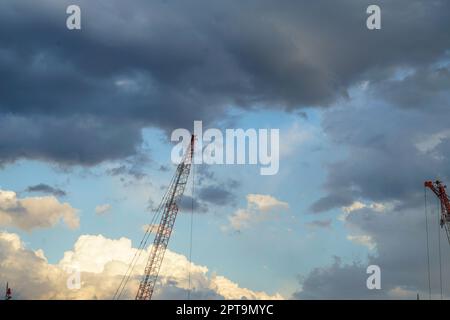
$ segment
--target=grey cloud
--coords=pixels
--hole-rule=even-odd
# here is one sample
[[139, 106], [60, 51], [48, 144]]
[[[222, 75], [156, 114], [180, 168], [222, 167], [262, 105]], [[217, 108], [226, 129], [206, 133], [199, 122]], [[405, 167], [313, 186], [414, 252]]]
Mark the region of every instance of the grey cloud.
[[437, 68], [423, 68], [416, 70], [411, 74], [402, 79], [396, 80], [395, 79], [383, 82], [374, 86], [373, 94], [397, 106], [405, 108], [424, 108], [438, 112], [445, 111], [448, 107], [450, 96], [450, 67], [439, 67]]
[[332, 221], [331, 219], [328, 219], [324, 220], [316, 220], [306, 223], [307, 226], [315, 228], [331, 228]]
[[329, 210], [337, 206], [346, 206], [351, 204], [353, 199], [353, 198], [350, 192], [344, 190], [338, 194], [339, 193], [334, 193], [323, 197], [316, 201], [311, 207], [312, 212], [314, 213], [318, 213]]
[[322, 268], [315, 268], [302, 283], [302, 290], [294, 294], [293, 298], [298, 299], [367, 299], [386, 298], [383, 291], [373, 290], [368, 290], [366, 284], [367, 274], [364, 266], [360, 264], [356, 263], [348, 265], [344, 265], [339, 257], [335, 257], [335, 261], [330, 267]]
[[[292, 111], [307, 106], [330, 106], [337, 98], [348, 97], [348, 88], [363, 79], [382, 81], [390, 77], [398, 66], [420, 67], [430, 65], [449, 49], [450, 2], [437, 0], [432, 7], [419, 0], [375, 1], [383, 7], [383, 29], [372, 33], [365, 28], [366, 7], [374, 1], [343, 0], [337, 4], [326, 1], [269, 1], [225, 2], [195, 1], [188, 3], [180, 1], [134, 1], [130, 4], [119, 1], [77, 1], [82, 9], [83, 23], [81, 32], [70, 32], [64, 27], [65, 10], [70, 1], [41, 1], [37, 11], [33, 0], [14, 1], [14, 11], [9, 0], [0, 3], [0, 57], [1, 87], [0, 112], [2, 126], [9, 127], [9, 131], [0, 133], [0, 162], [13, 161], [20, 158], [35, 158], [67, 164], [92, 165], [108, 159], [125, 158], [136, 153], [142, 139], [140, 129], [153, 126], [169, 130], [176, 127], [190, 128], [195, 118], [206, 122], [220, 118], [231, 104], [242, 108], [269, 107]], [[17, 123], [10, 114], [22, 121], [24, 130], [14, 127]], [[39, 132], [36, 138], [29, 132]]]
[[141, 141], [140, 130], [129, 123], [123, 122], [107, 123], [100, 119], [88, 117], [81, 118], [76, 116], [68, 118], [56, 118], [52, 116], [32, 116], [28, 117], [22, 116], [9, 115], [0, 117], [0, 125], [2, 129], [0, 135], [0, 164], [23, 158], [53, 161], [63, 164], [71, 165], [75, 164], [92, 165], [99, 163], [106, 158], [111, 159], [120, 159], [137, 152], [137, 148]]
[[[450, 157], [449, 137], [443, 136], [429, 146], [430, 150], [424, 152], [418, 145], [423, 140], [430, 140], [436, 134], [440, 135], [448, 130], [447, 120], [450, 115], [450, 108], [435, 113], [427, 108], [411, 109], [407, 112], [402, 108], [394, 108], [383, 103], [363, 101], [357, 101], [343, 108], [328, 111], [324, 115], [323, 125], [328, 136], [332, 140], [336, 147], [345, 149], [348, 154], [346, 158], [327, 165], [328, 174], [324, 187], [328, 193], [312, 205], [311, 210], [315, 212], [321, 212], [337, 207], [348, 205], [355, 200], [364, 199], [377, 202], [392, 202], [401, 207], [417, 207], [423, 194], [423, 180], [439, 178], [443, 180], [448, 180], [450, 173], [446, 160]], [[366, 104], [356, 106], [360, 103]]]
[[[375, 243], [377, 252], [367, 257], [367, 261], [362, 262], [344, 263], [339, 259], [329, 266], [317, 268], [301, 279], [302, 289], [295, 294], [292, 298], [327, 299], [415, 299], [418, 292], [423, 299], [428, 299], [427, 257], [425, 223], [425, 219], [423, 209], [394, 210], [381, 213], [366, 208], [354, 211], [347, 217], [346, 226], [351, 232], [358, 232], [370, 236]], [[444, 231], [439, 229], [436, 212], [429, 212], [430, 267], [432, 295], [433, 299], [439, 298], [440, 282], [439, 284], [438, 236], [441, 235], [442, 255], [442, 270], [447, 270], [450, 266], [450, 254]], [[381, 290], [368, 290], [366, 286], [367, 275], [366, 268], [370, 265], [378, 265], [381, 270]], [[447, 273], [443, 273], [444, 297], [448, 297], [450, 293], [447, 288], [450, 278]]]
[[198, 165], [196, 168], [197, 182], [200, 186], [214, 181], [216, 177], [214, 172], [211, 169], [209, 165]]
[[127, 174], [127, 169], [125, 165], [121, 165], [121, 166], [110, 169], [107, 171], [109, 175], [115, 176]]
[[181, 300], [186, 299], [190, 295], [191, 299], [200, 300], [224, 300], [224, 297], [220, 295], [216, 292], [210, 289], [204, 288], [199, 289], [201, 290], [192, 290], [189, 293], [187, 289], [183, 289], [182, 286], [175, 281], [169, 281], [165, 286], [159, 287], [157, 291], [155, 292], [155, 296], [157, 300]]
[[148, 176], [145, 171], [145, 167], [149, 165], [152, 161], [151, 158], [140, 149], [132, 156], [128, 157], [120, 162], [124, 163], [116, 167], [106, 170], [107, 174], [114, 176], [120, 176], [123, 181], [126, 179], [122, 176], [129, 176], [136, 180], [141, 180]]
[[41, 183], [39, 184], [27, 187], [26, 191], [29, 192], [39, 192], [43, 193], [50, 194], [60, 197], [66, 196], [67, 193], [63, 190], [62, 189], [53, 187], [46, 184]]
[[166, 172], [170, 170], [168, 166], [162, 165], [160, 165], [159, 170], [159, 171], [164, 172]]
[[228, 190], [225, 188], [218, 185], [213, 185], [209, 186], [206, 186], [201, 188], [199, 191], [198, 195], [201, 200], [214, 204], [223, 206], [226, 205], [230, 205], [234, 198], [235, 198], [233, 194]]
[[241, 183], [234, 179], [219, 179], [216, 174], [209, 165], [198, 165], [196, 168], [196, 182], [199, 188], [196, 193], [201, 201], [205, 203], [209, 203], [215, 205], [224, 206], [228, 205], [234, 207], [236, 195], [233, 192], [240, 187]]
[[198, 199], [194, 199], [190, 196], [186, 195], [184, 195], [180, 201], [179, 205], [180, 209], [183, 213], [191, 213], [192, 209], [194, 210], [194, 213], [205, 213], [208, 211], [208, 207], [201, 201], [196, 200]]
[[[346, 106], [325, 112], [323, 126], [327, 135], [337, 148], [342, 148], [348, 155], [343, 159], [327, 164], [328, 175], [325, 184], [326, 195], [311, 206], [318, 212], [340, 207], [357, 200], [369, 204], [376, 202], [387, 204], [385, 211], [381, 213], [366, 207], [352, 212], [346, 218], [345, 225], [350, 235], [367, 235], [376, 246], [376, 252], [372, 252], [364, 263], [336, 264], [321, 268], [307, 275], [303, 283], [303, 288], [294, 296], [298, 298], [307, 297], [378, 298], [415, 299], [418, 292], [423, 297], [428, 297], [426, 232], [425, 228], [423, 180], [439, 178], [449, 182], [450, 138], [447, 133], [449, 113], [448, 103], [436, 110], [442, 95], [433, 95], [435, 85], [426, 85], [440, 69], [429, 69], [398, 81], [398, 88], [408, 87], [412, 80], [425, 83], [415, 87], [417, 99], [417, 104], [409, 107], [383, 95], [384, 91], [392, 92], [389, 88], [376, 85], [380, 98], [374, 101], [356, 100]], [[440, 234], [442, 245], [442, 269], [450, 268], [450, 254], [443, 231], [439, 230], [436, 210], [429, 217], [430, 249], [433, 298], [438, 298], [437, 293], [439, 289], [438, 237]], [[362, 275], [369, 264], [379, 265], [382, 271], [382, 290], [376, 295], [370, 290], [361, 290]], [[447, 274], [443, 274], [444, 296], [450, 295], [445, 285], [450, 279]], [[437, 90], [447, 95], [450, 89], [443, 86]], [[418, 96], [429, 97], [426, 104]], [[426, 148], [418, 147], [422, 143]]]

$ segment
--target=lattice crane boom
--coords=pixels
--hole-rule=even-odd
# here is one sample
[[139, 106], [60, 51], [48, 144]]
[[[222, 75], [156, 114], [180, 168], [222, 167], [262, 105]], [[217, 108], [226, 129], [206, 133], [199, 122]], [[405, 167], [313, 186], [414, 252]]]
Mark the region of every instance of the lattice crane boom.
[[445, 185], [440, 181], [438, 180], [434, 182], [430, 181], [426, 181], [425, 183], [425, 187], [427, 187], [432, 190], [435, 195], [439, 198], [441, 206], [441, 225], [442, 227], [445, 223], [450, 222], [450, 202], [448, 197], [446, 193], [446, 185]]
[[152, 296], [159, 272], [178, 212], [178, 204], [184, 192], [189, 176], [193, 158], [195, 137], [192, 135], [189, 147], [181, 162], [178, 166], [173, 180], [168, 189], [166, 200], [162, 207], [162, 213], [161, 218], [153, 244], [146, 265], [144, 275], [140, 283], [138, 291], [135, 300], [150, 300]]
[[430, 181], [427, 181], [424, 183], [425, 187], [429, 188], [438, 198], [440, 202], [441, 211], [440, 218], [440, 222], [441, 228], [444, 227], [446, 231], [447, 237], [450, 243], [450, 203], [449, 198], [446, 192], [446, 186], [440, 181], [438, 180], [434, 182]]

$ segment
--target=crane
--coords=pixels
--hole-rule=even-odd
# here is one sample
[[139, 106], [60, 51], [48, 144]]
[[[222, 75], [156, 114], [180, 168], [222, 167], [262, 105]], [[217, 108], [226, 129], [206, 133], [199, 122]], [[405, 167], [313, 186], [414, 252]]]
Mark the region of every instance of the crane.
[[135, 299], [138, 300], [151, 300], [159, 272], [172, 231], [177, 215], [179, 209], [178, 204], [183, 194], [189, 177], [194, 151], [195, 136], [192, 135], [189, 147], [182, 160], [177, 168], [174, 176], [166, 194], [160, 206], [162, 213], [161, 217], [151, 249], [145, 268], [144, 275], [140, 282], [140, 284]]
[[445, 229], [447, 237], [450, 243], [450, 203], [449, 198], [446, 192], [446, 185], [444, 185], [442, 181], [437, 180], [434, 182], [430, 181], [426, 181], [424, 184], [425, 187], [430, 189], [438, 198], [440, 202], [441, 207], [440, 222], [440, 226]]
[[5, 300], [11, 300], [12, 298], [12, 291], [10, 287], [9, 286], [8, 282], [7, 281], [6, 287]]

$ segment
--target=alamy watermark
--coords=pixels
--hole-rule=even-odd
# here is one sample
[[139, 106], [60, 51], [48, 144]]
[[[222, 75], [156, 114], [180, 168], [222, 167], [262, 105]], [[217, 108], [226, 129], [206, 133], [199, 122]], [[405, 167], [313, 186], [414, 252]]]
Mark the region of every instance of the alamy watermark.
[[[225, 136], [221, 130], [214, 128], [209, 128], [203, 132], [203, 128], [202, 121], [194, 121], [194, 135], [196, 139], [194, 146], [194, 164], [212, 164], [242, 165], [246, 164], [251, 165], [260, 165], [260, 175], [274, 175], [278, 173], [279, 167], [279, 129], [225, 129]], [[172, 162], [177, 164], [181, 162], [189, 146], [191, 139], [191, 131], [180, 128], [173, 131], [171, 137], [171, 141], [179, 143], [174, 146], [172, 150], [171, 157]]]
[[380, 30], [381, 28], [381, 8], [377, 5], [370, 5], [367, 9], [366, 11], [369, 16], [366, 21], [366, 25], [369, 30]]
[[[380, 6], [371, 4], [367, 7], [366, 12], [369, 15], [366, 20], [366, 25], [369, 30], [381, 30], [381, 10]], [[72, 30], [81, 30], [81, 10], [80, 6], [76, 5], [69, 5], [66, 10], [66, 14], [69, 15], [66, 20], [67, 29]]]
[[68, 30], [81, 30], [81, 8], [77, 5], [71, 5], [67, 7], [66, 12], [69, 15], [66, 20], [66, 26]]
[[78, 264], [74, 264], [76, 265], [66, 266], [64, 269], [68, 276], [66, 281], [66, 285], [69, 290], [79, 290], [81, 287], [81, 274], [80, 267]]
[[371, 275], [367, 278], [366, 283], [367, 289], [372, 290], [376, 289], [379, 290], [381, 289], [381, 270], [379, 266], [375, 265], [369, 265], [367, 268], [366, 273]]

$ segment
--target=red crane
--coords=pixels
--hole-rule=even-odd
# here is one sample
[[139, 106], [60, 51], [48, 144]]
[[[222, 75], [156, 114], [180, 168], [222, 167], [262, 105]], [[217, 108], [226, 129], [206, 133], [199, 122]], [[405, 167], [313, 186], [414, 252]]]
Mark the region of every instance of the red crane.
[[426, 181], [424, 184], [427, 188], [431, 189], [433, 193], [437, 196], [440, 202], [441, 208], [440, 222], [441, 228], [445, 228], [446, 232], [449, 241], [450, 243], [450, 203], [449, 198], [446, 192], [446, 186], [442, 182], [438, 180], [434, 182], [430, 181]]
[[[148, 228], [143, 238], [140, 243], [139, 247], [129, 265], [114, 295], [113, 299], [120, 299], [124, 292], [128, 282], [132, 276], [135, 268], [151, 234], [156, 233], [150, 253], [146, 263], [145, 270], [135, 297], [136, 300], [151, 300], [156, 283], [172, 231], [179, 209], [178, 205], [187, 184], [193, 161], [195, 137], [196, 136], [192, 135], [188, 148], [180, 163], [177, 167], [176, 171], [167, 190], [162, 199]], [[154, 224], [159, 216], [161, 216], [159, 224]]]
[[144, 276], [141, 281], [135, 299], [138, 300], [149, 300], [151, 299], [159, 272], [175, 221], [179, 209], [178, 204], [184, 192], [190, 172], [194, 150], [195, 135], [192, 135], [189, 148], [184, 156], [183, 160], [178, 166], [174, 177], [171, 184], [168, 189], [167, 197], [162, 206], [162, 213], [161, 218], [145, 269]]
[[189, 176], [193, 161], [195, 136], [192, 135], [188, 149], [182, 159], [160, 204], [157, 209], [154, 217], [155, 221], [161, 215], [159, 224], [150, 224], [143, 238], [135, 255], [131, 261], [117, 289], [113, 299], [120, 299], [142, 253], [145, 248], [150, 235], [156, 231], [156, 233], [146, 265], [145, 270], [135, 297], [136, 300], [151, 300], [155, 286], [173, 228], [179, 209], [178, 205], [184, 192]]
[[9, 285], [7, 281], [6, 287], [5, 300], [11, 300], [12, 298], [12, 291], [10, 287], [9, 289]]

